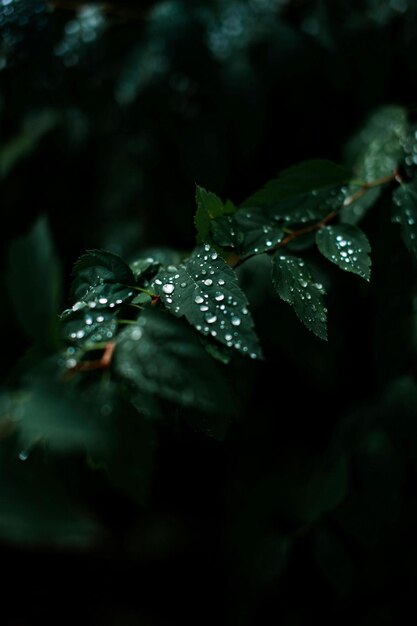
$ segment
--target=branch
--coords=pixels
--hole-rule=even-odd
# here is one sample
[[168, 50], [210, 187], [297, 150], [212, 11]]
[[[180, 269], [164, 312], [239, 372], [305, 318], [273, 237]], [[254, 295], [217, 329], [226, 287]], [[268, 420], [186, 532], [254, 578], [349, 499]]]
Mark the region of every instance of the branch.
[[[265, 253], [272, 255], [278, 250], [285, 247], [292, 241], [298, 237], [313, 232], [322, 228], [329, 222], [335, 218], [344, 207], [348, 206], [363, 196], [370, 189], [394, 181], [401, 183], [402, 179], [398, 171], [394, 170], [392, 174], [372, 181], [360, 183], [360, 189], [346, 198], [341, 207], [331, 212], [326, 216], [317, 222], [297, 230], [291, 232], [275, 246]], [[235, 268], [239, 266], [247, 260], [257, 255], [251, 254], [245, 257], [233, 254], [226, 260], [230, 266]]]

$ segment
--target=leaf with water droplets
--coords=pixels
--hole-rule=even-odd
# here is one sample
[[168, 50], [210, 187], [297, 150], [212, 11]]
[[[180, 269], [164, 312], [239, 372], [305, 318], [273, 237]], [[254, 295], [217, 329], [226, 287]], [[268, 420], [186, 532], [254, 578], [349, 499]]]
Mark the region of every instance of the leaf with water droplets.
[[264, 208], [258, 207], [250, 208], [240, 209], [232, 216], [223, 216], [212, 221], [211, 225], [213, 240], [218, 244], [224, 247], [233, 247], [237, 249], [241, 255], [245, 255], [262, 253], [269, 250], [280, 242], [285, 235], [276, 220], [272, 219]]
[[63, 335], [66, 340], [79, 345], [86, 345], [111, 341], [117, 330], [117, 320], [113, 312], [108, 311], [101, 309], [91, 309], [87, 305], [84, 309], [73, 312], [72, 310], [62, 319]]
[[139, 318], [136, 325], [131, 325], [121, 332], [118, 337], [115, 359], [115, 366], [119, 375], [133, 384], [138, 390], [148, 394], [155, 395], [185, 407], [194, 407], [210, 413], [220, 412], [225, 415], [233, 414], [233, 404], [227, 381], [221, 368], [206, 351], [196, 334], [184, 322], [157, 310], [146, 310]]
[[215, 194], [206, 190], [202, 187], [196, 185], [196, 197], [197, 209], [194, 220], [197, 231], [197, 241], [200, 243], [207, 241], [210, 231], [210, 222], [215, 218], [224, 215], [234, 213], [235, 209], [234, 205], [229, 200], [225, 203]]
[[210, 221], [211, 238], [214, 243], [224, 248], [238, 248], [242, 242], [244, 238], [243, 234], [240, 231], [233, 215], [223, 215]]
[[217, 341], [257, 359], [261, 353], [257, 337], [254, 331], [252, 317], [248, 309], [248, 302], [238, 283], [237, 275], [208, 243], [195, 249], [190, 257], [182, 264], [161, 270], [152, 284], [152, 290], [159, 295], [167, 308], [176, 316], [184, 316], [202, 335], [210, 335]]
[[394, 192], [393, 197], [394, 203], [398, 211], [398, 216], [402, 229], [402, 235], [407, 248], [417, 256], [417, 185], [409, 184], [403, 184]]
[[324, 305], [323, 296], [325, 292], [322, 284], [315, 282], [310, 270], [304, 261], [294, 256], [277, 252], [273, 258], [273, 269], [272, 273], [273, 283], [278, 294], [283, 300], [293, 306], [297, 315], [307, 328], [322, 339], [327, 340], [327, 310]]
[[86, 302], [94, 302], [96, 306], [114, 308], [134, 295], [130, 287], [135, 281], [131, 268], [117, 255], [103, 250], [91, 250], [79, 258], [73, 269], [74, 280], [71, 289], [71, 294], [74, 300]]
[[354, 273], [369, 281], [370, 275], [371, 260], [369, 255], [371, 248], [365, 233], [358, 228], [347, 224], [342, 224], [333, 226], [327, 226], [319, 230], [316, 236], [316, 240], [319, 251], [328, 259], [337, 265], [343, 270]]
[[272, 219], [290, 222], [302, 222], [319, 219], [342, 204], [344, 196], [342, 188], [351, 178], [350, 172], [341, 166], [325, 160], [311, 160], [299, 164], [281, 172], [278, 178], [267, 183], [265, 187], [247, 199], [242, 206], [248, 209], [255, 207], [263, 207]]

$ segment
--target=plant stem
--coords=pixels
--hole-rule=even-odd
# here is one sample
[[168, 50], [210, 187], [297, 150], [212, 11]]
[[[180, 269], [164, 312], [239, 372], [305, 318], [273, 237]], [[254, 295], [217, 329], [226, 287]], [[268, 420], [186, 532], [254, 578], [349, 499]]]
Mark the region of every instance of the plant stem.
[[[382, 177], [373, 181], [357, 183], [361, 188], [346, 198], [341, 206], [337, 209], [332, 211], [326, 216], [319, 221], [294, 231], [291, 231], [287, 228], [282, 228], [283, 232], [288, 233], [278, 244], [265, 253], [272, 255], [278, 250], [283, 248], [296, 238], [323, 228], [329, 222], [335, 218], [343, 208], [350, 205], [364, 195], [369, 189], [377, 187], [387, 183], [395, 181], [401, 183], [402, 179], [398, 171], [394, 170], [389, 176]], [[256, 253], [242, 257], [235, 255], [231, 256], [229, 263], [230, 266], [236, 268], [252, 257], [256, 256]]]

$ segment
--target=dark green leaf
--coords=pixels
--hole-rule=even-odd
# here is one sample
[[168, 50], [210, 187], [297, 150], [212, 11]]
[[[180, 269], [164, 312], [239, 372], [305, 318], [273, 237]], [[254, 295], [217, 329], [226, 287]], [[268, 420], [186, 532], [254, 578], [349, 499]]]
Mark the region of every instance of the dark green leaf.
[[402, 235], [407, 248], [417, 257], [417, 189], [415, 185], [411, 184], [403, 184], [394, 192], [393, 199], [398, 211], [397, 215], [402, 228]]
[[100, 343], [110, 341], [117, 331], [117, 320], [113, 312], [102, 309], [97, 310], [86, 305], [85, 307], [74, 312], [70, 309], [68, 314], [64, 314], [64, 318], [62, 322], [64, 338], [79, 345]]
[[211, 192], [207, 191], [203, 188], [197, 185], [196, 186], [196, 197], [197, 209], [194, 220], [197, 231], [197, 241], [200, 243], [207, 241], [210, 230], [210, 224], [211, 220], [222, 215], [233, 213], [235, 209], [234, 205], [229, 200], [225, 205], [218, 196]]
[[242, 242], [244, 237], [238, 228], [238, 226], [233, 215], [223, 215], [210, 221], [211, 237], [214, 243], [224, 248], [238, 248]]
[[327, 339], [327, 310], [324, 305], [323, 298], [324, 291], [323, 285], [315, 281], [305, 261], [293, 256], [277, 252], [273, 258], [273, 283], [278, 294], [283, 300], [293, 306], [298, 317], [306, 326], [310, 330], [321, 339]]
[[243, 207], [250, 209], [254, 207], [265, 207], [271, 219], [282, 220], [289, 222], [303, 222], [324, 217], [328, 213], [341, 205], [344, 198], [342, 188], [351, 178], [349, 171], [329, 161], [321, 160], [314, 160], [304, 162], [283, 171], [277, 179], [271, 181], [261, 190], [250, 197], [243, 203]]
[[240, 254], [245, 255], [262, 253], [269, 250], [280, 242], [285, 235], [276, 220], [271, 219], [266, 209], [259, 207], [254, 208], [247, 208], [238, 210], [233, 216], [223, 216], [213, 220], [211, 223], [211, 229], [214, 242], [223, 247], [230, 247], [238, 249]]
[[200, 332], [205, 335], [210, 335], [218, 341], [254, 358], [260, 357], [260, 347], [253, 328], [253, 322], [246, 297], [239, 286], [236, 274], [209, 244], [195, 248], [190, 257], [181, 265], [161, 271], [152, 285], [152, 290], [159, 294], [166, 307], [178, 317], [183, 316]]
[[195, 407], [211, 413], [217, 411], [227, 418], [233, 411], [232, 399], [223, 370], [211, 357], [201, 344], [197, 335], [187, 325], [164, 312], [146, 310], [142, 313], [136, 325], [130, 325], [119, 335], [116, 352], [115, 363], [118, 374], [131, 383], [140, 391], [146, 394], [155, 395], [186, 407]]
[[367, 280], [370, 280], [370, 272], [371, 260], [369, 255], [371, 248], [368, 240], [366, 236], [358, 227], [341, 224], [333, 226], [326, 226], [318, 231], [316, 237], [317, 246], [323, 255], [342, 269], [356, 274]]
[[134, 294], [130, 287], [136, 283], [131, 268], [118, 256], [105, 250], [91, 250], [81, 257], [76, 263], [73, 270], [74, 279], [71, 291], [72, 296], [75, 300], [88, 303], [93, 302], [96, 306], [114, 308], [130, 298]]
[[241, 234], [243, 240], [240, 246], [240, 250], [242, 255], [263, 253], [275, 246], [283, 239], [284, 233], [278, 223], [269, 217], [268, 213], [264, 208], [253, 208], [241, 209], [235, 213], [234, 217], [238, 230]]
[[12, 243], [9, 250], [9, 259], [8, 286], [13, 304], [20, 323], [28, 335], [36, 342], [45, 347], [56, 347], [58, 334], [58, 313], [60, 304], [61, 288], [61, 273], [59, 263], [54, 251], [50, 232], [46, 217], [39, 218], [29, 233]]

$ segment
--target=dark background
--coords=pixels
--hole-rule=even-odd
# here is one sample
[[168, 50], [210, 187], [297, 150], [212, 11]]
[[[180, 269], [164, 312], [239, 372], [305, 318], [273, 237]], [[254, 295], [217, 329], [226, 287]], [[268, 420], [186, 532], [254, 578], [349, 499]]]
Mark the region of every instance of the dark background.
[[[144, 511], [106, 485], [102, 477], [83, 478], [83, 460], [75, 460], [71, 488], [102, 524], [103, 535], [85, 549], [61, 550], [43, 546], [2, 544], [1, 555], [3, 575], [1, 623], [17, 626], [81, 622], [117, 626], [198, 623], [262, 624], [266, 620], [288, 626], [333, 623], [365, 626], [399, 624], [414, 605], [417, 509], [414, 460], [408, 449], [415, 434], [413, 402], [385, 399], [393, 380], [414, 373], [413, 267], [395, 230], [390, 229], [387, 203], [382, 200], [363, 224], [374, 248], [372, 285], [368, 288], [358, 278], [328, 269], [329, 343], [311, 337], [289, 310], [271, 294], [268, 280], [242, 267], [242, 284], [247, 286], [266, 359], [259, 365], [235, 363], [233, 373], [242, 396], [239, 419], [221, 444], [194, 430], [179, 415], [169, 416], [161, 430], [150, 502]], [[343, 161], [343, 146], [374, 108], [390, 103], [405, 105], [413, 122], [417, 100], [417, 5], [407, 0], [309, 1], [297, 0], [122, 2], [86, 6], [78, 2], [13, 1], [0, 7], [1, 262], [4, 269], [9, 242], [26, 231], [37, 215], [47, 213], [68, 285], [72, 262], [87, 248], [104, 247], [131, 261], [140, 250], [164, 246], [187, 252], [194, 246], [195, 182], [238, 203], [283, 168], [311, 157]], [[3, 330], [1, 373], [5, 378], [27, 346], [6, 298], [0, 320]], [[397, 429], [391, 425], [410, 412], [410, 422]], [[303, 488], [317, 471], [317, 484]], [[339, 485], [346, 470], [350, 487]]]

